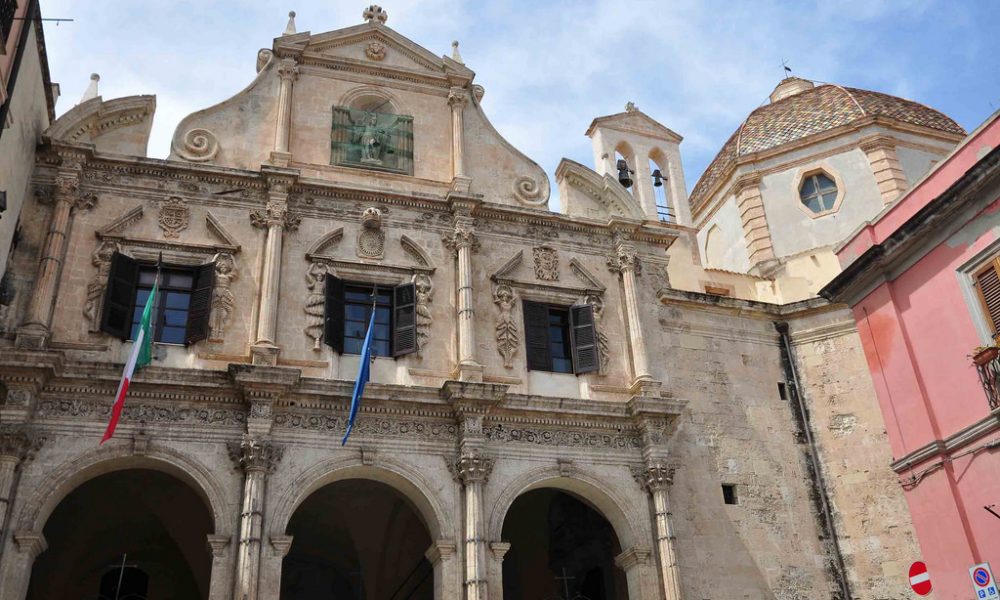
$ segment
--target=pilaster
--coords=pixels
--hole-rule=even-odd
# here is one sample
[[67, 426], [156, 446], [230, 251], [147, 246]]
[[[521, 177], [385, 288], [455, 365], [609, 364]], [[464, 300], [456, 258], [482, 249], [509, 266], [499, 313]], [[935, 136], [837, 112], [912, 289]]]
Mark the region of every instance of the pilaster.
[[736, 204], [740, 216], [750, 263], [753, 266], [775, 257], [770, 231], [765, 212], [760, 188], [761, 176], [759, 172], [752, 172], [740, 176], [733, 185], [732, 192], [736, 199]]
[[450, 199], [453, 217], [453, 231], [442, 239], [456, 261], [458, 293], [458, 338], [459, 343], [458, 370], [459, 379], [463, 381], [482, 381], [482, 365], [476, 360], [475, 327], [475, 307], [473, 299], [473, 280], [472, 255], [480, 249], [480, 243], [476, 234], [473, 211], [479, 202], [472, 199], [454, 197]]
[[[470, 100], [468, 91], [460, 87], [452, 87], [449, 92], [448, 101], [452, 114], [452, 177], [459, 182], [463, 178], [467, 180], [464, 157], [464, 110]], [[468, 191], [468, 185], [459, 185], [458, 191]]]
[[278, 64], [277, 71], [280, 81], [276, 127], [274, 149], [270, 156], [269, 162], [273, 165], [286, 168], [292, 158], [289, 150], [289, 143], [291, 124], [291, 112], [293, 87], [299, 73], [297, 62], [292, 58], [282, 58]]
[[630, 352], [632, 359], [632, 388], [650, 385], [654, 380], [650, 372], [646, 347], [640, 316], [640, 304], [637, 279], [642, 273], [642, 265], [636, 249], [625, 236], [615, 233], [615, 252], [607, 257], [606, 261], [610, 271], [619, 275], [622, 281]]
[[876, 134], [862, 139], [860, 143], [861, 150], [865, 152], [884, 204], [889, 204], [902, 195], [908, 188], [908, 182], [897, 155], [895, 139], [882, 134]]

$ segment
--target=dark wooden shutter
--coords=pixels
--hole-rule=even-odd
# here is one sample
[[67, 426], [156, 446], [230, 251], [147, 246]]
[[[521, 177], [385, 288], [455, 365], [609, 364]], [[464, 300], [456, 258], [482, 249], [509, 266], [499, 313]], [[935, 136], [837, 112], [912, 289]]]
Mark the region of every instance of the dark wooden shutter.
[[393, 324], [392, 355], [396, 357], [412, 353], [417, 350], [415, 323], [415, 286], [412, 282], [395, 286], [393, 296]]
[[328, 272], [325, 277], [325, 302], [324, 343], [339, 353], [343, 353], [344, 348], [345, 293], [343, 280]]
[[1000, 276], [998, 276], [997, 267], [994, 261], [987, 269], [980, 271], [976, 277], [976, 283], [984, 309], [989, 319], [992, 330], [995, 334], [1000, 326]]
[[570, 308], [570, 317], [571, 335], [574, 372], [578, 374], [593, 372], [599, 370], [599, 360], [597, 348], [597, 340], [593, 309], [593, 305], [578, 305]]
[[210, 315], [212, 306], [215, 278], [215, 262], [211, 262], [192, 269], [194, 275], [186, 329], [185, 344], [189, 345], [208, 338], [210, 329]]
[[101, 323], [101, 330], [123, 340], [127, 340], [131, 331], [133, 305], [135, 298], [139, 267], [135, 260], [123, 254], [115, 252], [111, 260], [111, 267], [105, 293]]
[[549, 311], [546, 305], [524, 300], [523, 305], [527, 366], [529, 370], [551, 371], [553, 367], [549, 340]]

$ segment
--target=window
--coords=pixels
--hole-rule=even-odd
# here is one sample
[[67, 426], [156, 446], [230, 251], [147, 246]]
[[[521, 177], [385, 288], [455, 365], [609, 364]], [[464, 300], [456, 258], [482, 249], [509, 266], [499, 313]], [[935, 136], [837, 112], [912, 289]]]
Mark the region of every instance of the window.
[[995, 337], [1000, 326], [1000, 256], [993, 259], [985, 266], [974, 273], [975, 287], [984, 312], [988, 320], [990, 331]]
[[375, 356], [396, 357], [416, 352], [415, 303], [415, 287], [412, 282], [394, 286], [387, 286], [357, 283], [347, 283], [333, 275], [327, 273], [325, 283], [326, 304], [325, 311], [324, 342], [341, 354], [361, 354], [368, 326], [374, 309], [375, 321], [373, 332], [372, 351]]
[[787, 387], [785, 382], [778, 382], [777, 384], [779, 396], [781, 400], [787, 400]]
[[834, 210], [838, 193], [837, 185], [826, 173], [819, 171], [804, 177], [800, 185], [799, 193], [801, 202], [813, 213], [820, 213]]
[[722, 488], [724, 503], [728, 505], [738, 505], [738, 500], [736, 486], [732, 484], [722, 484]]
[[[214, 283], [215, 262], [194, 267], [167, 265], [160, 268], [160, 292], [154, 308], [153, 320], [154, 340], [158, 342], [188, 345], [207, 338]], [[134, 339], [146, 303], [156, 278], [157, 266], [149, 263], [141, 263], [121, 253], [115, 253], [112, 258], [110, 271], [103, 304], [101, 330], [123, 340]]]
[[596, 333], [592, 306], [586, 305], [563, 307], [528, 301], [523, 301], [527, 362], [528, 370], [583, 374], [598, 370], [598, 360], [596, 344]]
[[[0, 0], [0, 47], [5, 46], [12, 28], [14, 19], [18, 4], [17, 0]], [[0, 48], [0, 54], [4, 53]]]

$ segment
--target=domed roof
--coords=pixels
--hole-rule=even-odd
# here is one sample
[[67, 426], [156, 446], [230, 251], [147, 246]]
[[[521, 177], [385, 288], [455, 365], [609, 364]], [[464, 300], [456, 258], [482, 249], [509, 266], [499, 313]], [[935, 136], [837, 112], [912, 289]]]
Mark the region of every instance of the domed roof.
[[815, 85], [810, 81], [797, 78], [784, 79], [771, 95], [771, 102], [754, 110], [728, 140], [697, 182], [690, 197], [690, 204], [694, 210], [706, 201], [716, 184], [730, 175], [740, 157], [767, 150], [867, 118], [878, 116], [909, 124], [964, 136], [966, 132], [955, 121], [938, 111], [919, 103], [882, 93], [830, 84]]

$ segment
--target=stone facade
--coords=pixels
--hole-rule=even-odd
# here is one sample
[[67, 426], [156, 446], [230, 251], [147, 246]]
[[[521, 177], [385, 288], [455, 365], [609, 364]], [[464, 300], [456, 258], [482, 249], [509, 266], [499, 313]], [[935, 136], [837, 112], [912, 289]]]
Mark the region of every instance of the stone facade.
[[[194, 490], [207, 508], [204, 598], [278, 599], [296, 544], [290, 525], [313, 494], [343, 481], [369, 480], [390, 486], [416, 513], [430, 543], [425, 556], [437, 599], [504, 597], [505, 557], [521, 551], [505, 538], [505, 517], [519, 498], [537, 489], [563, 490], [602, 515], [615, 535], [614, 567], [622, 598], [673, 600], [703, 598], [905, 598], [900, 566], [909, 556], [912, 533], [895, 484], [856, 332], [846, 312], [817, 299], [781, 306], [774, 279], [708, 270], [700, 262], [697, 233], [684, 210], [673, 223], [659, 221], [648, 197], [623, 190], [610, 172], [564, 161], [556, 173], [565, 213], [547, 212], [548, 178], [539, 167], [500, 138], [478, 105], [483, 91], [458, 56], [439, 58], [385, 26], [385, 11], [373, 5], [361, 25], [315, 36], [290, 30], [258, 56], [258, 77], [238, 95], [181, 121], [167, 162], [143, 157], [154, 102], [148, 97], [84, 103], [62, 118], [86, 123], [119, 109], [130, 116], [108, 123], [116, 144], [55, 134], [39, 154], [23, 241], [12, 267], [23, 277], [15, 319], [0, 351], [3, 388], [0, 487], [2, 536], [0, 598], [25, 599], [33, 568], [57, 542], [45, 534], [48, 519], [74, 490], [108, 473], [159, 470]], [[215, 262], [208, 334], [187, 346], [158, 344], [154, 364], [138, 372], [113, 440], [98, 446], [130, 343], [101, 332], [114, 253], [182, 268]], [[334, 351], [325, 339], [325, 283], [329, 275], [369, 285], [414, 284], [417, 352], [377, 357], [352, 436], [341, 446], [359, 357]], [[581, 375], [528, 369], [525, 301], [560, 307], [592, 307], [596, 369]], [[631, 147], [657, 154], [665, 172], [680, 168], [679, 137], [632, 107], [621, 115], [594, 120], [595, 144], [635, 134]], [[336, 107], [345, 107], [358, 142], [413, 153], [412, 176], [385, 161], [382, 149], [340, 151], [330, 133]], [[703, 293], [705, 281], [734, 289], [733, 299]], [[399, 137], [412, 116], [412, 140], [393, 142], [378, 126]], [[725, 504], [721, 486], [734, 486], [736, 504]], [[788, 348], [775, 323], [790, 323]], [[681, 176], [674, 206], [686, 205]], [[79, 130], [57, 120], [52, 132]]]

